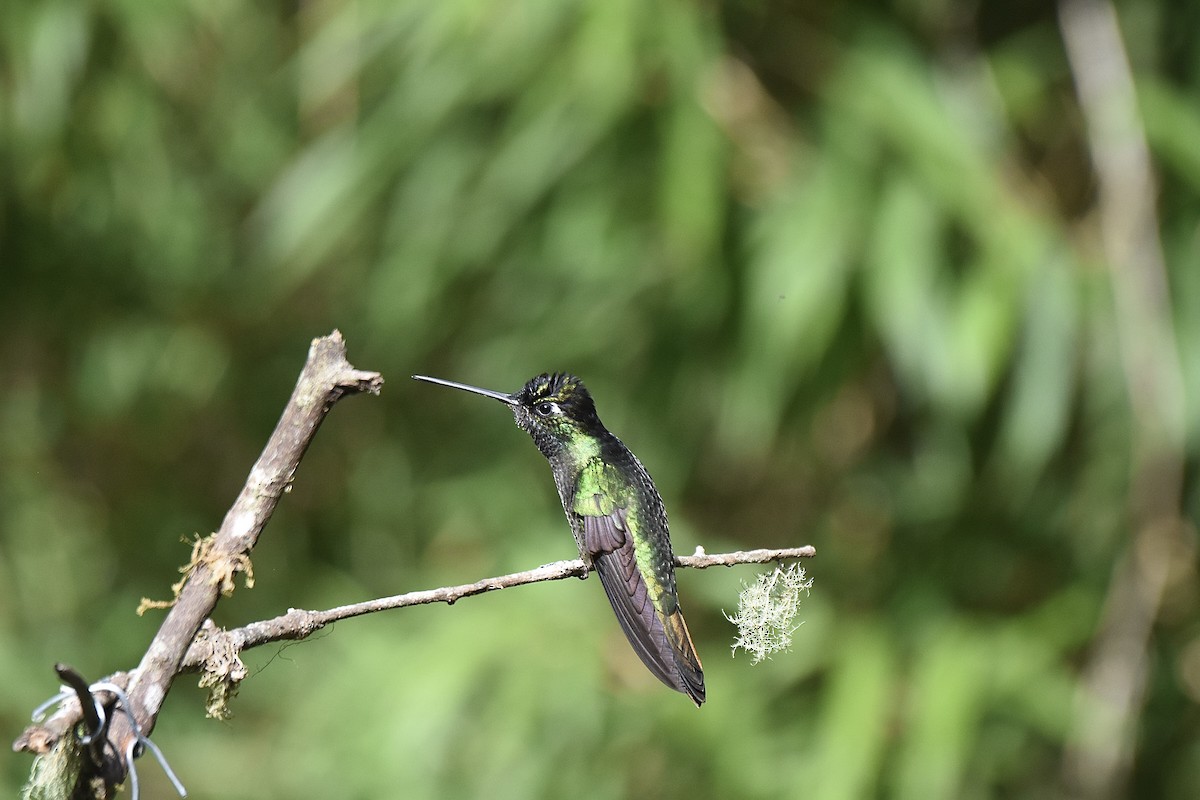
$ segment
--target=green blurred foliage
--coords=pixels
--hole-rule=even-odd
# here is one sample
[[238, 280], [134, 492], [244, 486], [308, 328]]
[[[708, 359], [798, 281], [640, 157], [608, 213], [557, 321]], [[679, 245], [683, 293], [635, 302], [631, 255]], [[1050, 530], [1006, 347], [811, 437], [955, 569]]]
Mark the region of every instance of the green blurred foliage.
[[[816, 544], [815, 586], [791, 652], [756, 668], [726, 652], [734, 633], [723, 618], [752, 569], [681, 574], [681, 590], [709, 678], [710, 702], [699, 712], [652, 680], [625, 645], [594, 581], [541, 586], [344, 623], [309, 643], [254, 652], [232, 723], [204, 721], [202, 693], [181, 680], [155, 734], [194, 797], [1057, 797], [1072, 705], [1129, 517], [1130, 417], [1114, 336], [1114, 305], [1096, 241], [1093, 171], [1052, 4], [751, 3], [333, 0], [278, 4], [41, 0], [0, 6], [0, 677], [0, 720], [10, 741], [54, 685], [50, 664], [62, 659], [92, 677], [135, 665], [160, 618], [133, 616], [139, 596], [166, 597], [193, 534], [215, 530], [288, 396], [310, 338], [341, 328], [354, 364], [386, 375], [383, 397], [347, 400], [329, 417], [255, 555], [257, 584], [218, 607], [220, 625], [461, 581], [572, 556], [573, 548], [545, 463], [496, 405], [406, 380], [417, 371], [509, 390], [540, 370], [571, 369], [589, 382], [603, 416], [652, 470], [672, 512], [676, 550]], [[1131, 0], [1120, 9], [1160, 188], [1161, 231], [1190, 412], [1185, 516], [1196, 518], [1200, 380], [1200, 63], [1194, 6]], [[1200, 795], [1200, 629], [1194, 552], [1179, 554], [1153, 636], [1149, 693], [1139, 724], [1131, 796], [1181, 798]], [[12, 795], [31, 762], [10, 756], [0, 780]], [[169, 796], [169, 786], [147, 761], [148, 795]]]

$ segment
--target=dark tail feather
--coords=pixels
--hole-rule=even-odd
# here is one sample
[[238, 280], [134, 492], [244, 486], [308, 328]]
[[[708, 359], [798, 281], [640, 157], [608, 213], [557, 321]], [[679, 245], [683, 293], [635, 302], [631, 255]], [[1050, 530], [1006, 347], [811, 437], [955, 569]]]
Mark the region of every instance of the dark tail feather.
[[675, 611], [666, 617], [664, 624], [666, 638], [671, 647], [679, 678], [677, 688], [687, 694], [699, 708], [705, 700], [706, 696], [702, 665], [692, 641], [681, 610], [677, 607]]
[[645, 585], [637, 571], [632, 547], [624, 547], [611, 552], [594, 554], [593, 562], [620, 625], [634, 650], [648, 669], [667, 686], [688, 695], [697, 706], [704, 702], [705, 696], [702, 667], [679, 609], [662, 620], [655, 610]]

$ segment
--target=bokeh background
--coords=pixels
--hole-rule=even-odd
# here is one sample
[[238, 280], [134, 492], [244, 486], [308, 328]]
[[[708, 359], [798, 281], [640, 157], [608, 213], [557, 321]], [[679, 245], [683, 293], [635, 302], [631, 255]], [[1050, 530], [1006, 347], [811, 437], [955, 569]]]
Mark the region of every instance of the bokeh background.
[[[194, 797], [983, 798], [1200, 797], [1200, 639], [1196, 562], [1200, 373], [1200, 6], [1179, 0], [1106, 2], [794, 2], [345, 0], [275, 3], [20, 0], [0, 5], [0, 721], [9, 742], [55, 685], [51, 664], [62, 659], [93, 678], [137, 663], [162, 614], [133, 615], [140, 597], [166, 598], [194, 535], [215, 530], [284, 405], [312, 338], [340, 328], [354, 365], [386, 375], [383, 396], [342, 402], [324, 425], [254, 556], [257, 583], [218, 606], [220, 625], [498, 575], [574, 554], [545, 462], [498, 404], [407, 380], [418, 371], [510, 391], [541, 370], [568, 369], [588, 381], [604, 419], [650, 467], [669, 506], [677, 551], [816, 544], [815, 583], [791, 652], [758, 666], [730, 655], [737, 590], [756, 568], [680, 573], [681, 594], [708, 673], [710, 701], [700, 712], [649, 676], [624, 642], [595, 580], [548, 584], [342, 623], [310, 642], [247, 653], [251, 671], [228, 722], [207, 721], [193, 678], [177, 683], [154, 734]], [[32, 761], [10, 754], [0, 772], [3, 794], [15, 794]], [[146, 796], [172, 796], [157, 767], [141, 766]]]

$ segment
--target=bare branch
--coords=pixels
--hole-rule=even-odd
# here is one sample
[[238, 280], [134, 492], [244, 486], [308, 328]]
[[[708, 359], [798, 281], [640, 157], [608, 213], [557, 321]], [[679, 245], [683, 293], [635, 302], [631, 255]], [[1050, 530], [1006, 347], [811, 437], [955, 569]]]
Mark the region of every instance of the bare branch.
[[[364, 392], [377, 394], [384, 379], [377, 373], [357, 370], [346, 361], [343, 336], [337, 331], [313, 341], [305, 365], [291, 397], [275, 429], [217, 533], [199, 543], [179, 593], [136, 670], [132, 672], [126, 690], [141, 732], [148, 736], [190, 645], [222, 595], [231, 592], [235, 573], [249, 571], [249, 555], [281, 497], [290, 484], [303, 455], [328, 411], [342, 396]], [[113, 719], [110, 735], [113, 746], [109, 756], [116, 761], [106, 773], [123, 778], [128, 765], [118, 761], [136, 735], [124, 715]], [[24, 747], [55, 742], [36, 726], [26, 731], [14, 746]], [[64, 720], [62, 711], [50, 720], [57, 725]]]
[[676, 566], [701, 569], [717, 566], [732, 566], [740, 564], [760, 564], [799, 558], [815, 558], [816, 552], [813, 546], [809, 545], [795, 548], [775, 549], [760, 549], [722, 554], [706, 554], [700, 551], [691, 556], [676, 556], [675, 560]]
[[[376, 612], [431, 603], [453, 604], [460, 599], [496, 590], [540, 582], [586, 577], [591, 568], [580, 559], [550, 563], [534, 569], [480, 580], [474, 583], [413, 592], [317, 611], [294, 609], [272, 619], [255, 622], [232, 630], [222, 631], [211, 625], [207, 626], [189, 649], [182, 666], [184, 670], [209, 669], [208, 664], [214, 656], [222, 663], [244, 650], [272, 642], [303, 639], [331, 623]], [[712, 567], [762, 563], [815, 556], [815, 549], [811, 546], [783, 549], [762, 549], [710, 555], [701, 552], [690, 556], [677, 556], [675, 562], [677, 567], [701, 569]]]

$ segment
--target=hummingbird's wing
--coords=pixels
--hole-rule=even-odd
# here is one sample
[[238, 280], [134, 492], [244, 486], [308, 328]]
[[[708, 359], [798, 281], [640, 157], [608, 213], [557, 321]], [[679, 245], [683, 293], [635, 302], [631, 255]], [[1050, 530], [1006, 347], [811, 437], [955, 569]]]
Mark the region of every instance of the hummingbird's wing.
[[[666, 563], [652, 566], [646, 576], [639, 566], [635, 539], [631, 532], [626, 508], [605, 501], [601, 495], [576, 502], [576, 512], [581, 516], [584, 546], [589, 553], [617, 619], [633, 648], [647, 668], [667, 686], [687, 694], [699, 706], [705, 698], [702, 668], [677, 602], [674, 584], [672, 557], [668, 550], [665, 555]], [[659, 603], [651, 596], [650, 580]]]

